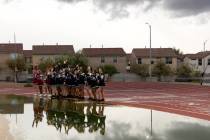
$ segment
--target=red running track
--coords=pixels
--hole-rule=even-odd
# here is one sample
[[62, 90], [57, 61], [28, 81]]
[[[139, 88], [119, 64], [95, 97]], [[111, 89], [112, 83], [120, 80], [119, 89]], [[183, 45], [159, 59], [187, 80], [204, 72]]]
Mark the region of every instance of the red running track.
[[[117, 82], [112, 83], [108, 83], [105, 89], [106, 98], [106, 102], [111, 104], [131, 106], [134, 107], [146, 108], [151, 109], [167, 112], [179, 114], [208, 120], [210, 120], [210, 87], [204, 86], [184, 84], [160, 83], [138, 82], [129, 83]], [[4, 86], [0, 88], [0, 94], [7, 94], [28, 95], [32, 95], [36, 92], [34, 88], [22, 88], [20, 87], [16, 88]]]

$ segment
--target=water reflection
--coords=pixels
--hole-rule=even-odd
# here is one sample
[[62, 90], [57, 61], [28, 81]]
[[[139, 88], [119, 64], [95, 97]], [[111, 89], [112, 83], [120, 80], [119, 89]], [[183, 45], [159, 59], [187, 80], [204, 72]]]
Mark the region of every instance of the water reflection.
[[[19, 117], [13, 117], [13, 115], [1, 114], [0, 112], [0, 128], [9, 128], [4, 131], [7, 138], [10, 135], [14, 137], [14, 140], [67, 140], [71, 139], [78, 140], [83, 140], [87, 139], [96, 140], [210, 140], [210, 122], [208, 121], [198, 119], [174, 114], [152, 110], [119, 106], [109, 106], [101, 104], [97, 104], [96, 102], [90, 102], [78, 100], [60, 100], [43, 98], [35, 97], [37, 98], [24, 99], [18, 96], [0, 96], [0, 106], [6, 111], [7, 108], [2, 107], [8, 104], [12, 105], [16, 104], [17, 106], [21, 105], [24, 111], [23, 114], [15, 115]], [[14, 111], [9, 110], [8, 112], [15, 113]], [[29, 103], [31, 99], [32, 104]], [[1, 136], [0, 140], [2, 140]]]
[[32, 99], [24, 96], [10, 95], [1, 95], [0, 102], [0, 114], [23, 114], [24, 112], [24, 104], [31, 103], [32, 103]]
[[105, 121], [106, 117], [104, 114], [104, 105], [102, 104], [98, 104], [95, 102], [89, 102], [74, 100], [67, 100], [49, 99], [45, 99], [37, 97], [35, 98], [34, 99], [33, 107], [34, 113], [34, 119], [32, 125], [32, 127], [37, 127], [39, 123], [42, 123], [43, 121], [44, 116], [46, 115], [47, 123], [49, 126], [53, 126], [59, 131], [64, 130], [67, 135], [71, 129], [75, 129], [78, 133], [84, 133], [86, 129], [89, 133], [97, 132], [99, 131], [101, 135], [105, 135]]

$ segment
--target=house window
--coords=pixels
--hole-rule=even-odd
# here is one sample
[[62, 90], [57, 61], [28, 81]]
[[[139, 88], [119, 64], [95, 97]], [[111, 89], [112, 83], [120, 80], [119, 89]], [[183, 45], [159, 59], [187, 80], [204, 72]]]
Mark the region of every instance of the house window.
[[137, 61], [139, 61], [136, 63], [141, 64], [142, 64], [142, 59], [140, 58], [139, 57]]
[[11, 59], [16, 59], [17, 57], [17, 53], [11, 53], [10, 56]]
[[208, 65], [210, 65], [210, 59], [208, 59]]
[[117, 63], [117, 57], [113, 57], [113, 63]]
[[27, 58], [26, 59], [27, 64], [28, 63], [32, 63], [32, 59], [33, 58], [29, 57]]
[[166, 59], [166, 64], [172, 64], [172, 58], [170, 57], [166, 57], [165, 61]]
[[198, 65], [202, 65], [202, 59], [199, 59], [198, 61]]
[[105, 63], [105, 57], [101, 57], [101, 63]]

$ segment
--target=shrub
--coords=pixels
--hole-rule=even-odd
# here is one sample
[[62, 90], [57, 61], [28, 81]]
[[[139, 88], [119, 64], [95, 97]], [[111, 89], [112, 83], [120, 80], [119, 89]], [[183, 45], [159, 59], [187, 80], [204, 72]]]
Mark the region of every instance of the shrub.
[[143, 78], [147, 77], [149, 74], [149, 66], [145, 64], [133, 64], [135, 65], [131, 65], [131, 72], [132, 72], [139, 75]]
[[52, 67], [54, 65], [54, 61], [52, 59], [48, 58], [46, 59], [41, 61], [41, 62], [38, 67], [39, 67], [39, 68], [42, 72], [46, 72], [47, 68]]
[[102, 66], [102, 68], [104, 73], [110, 75], [108, 76], [112, 76], [114, 74], [118, 73], [118, 72], [115, 66], [113, 65], [106, 65]]
[[184, 64], [180, 66], [179, 66], [177, 70], [177, 76], [179, 77], [186, 78], [190, 78], [191, 76], [192, 70], [188, 65]]
[[191, 74], [192, 77], [201, 77], [202, 75], [203, 74], [199, 71], [192, 71]]
[[157, 62], [153, 68], [152, 71], [153, 75], [157, 76], [159, 81], [161, 80], [161, 76], [168, 76], [173, 74], [173, 72], [169, 66], [168, 66], [164, 63], [160, 61], [161, 62]]

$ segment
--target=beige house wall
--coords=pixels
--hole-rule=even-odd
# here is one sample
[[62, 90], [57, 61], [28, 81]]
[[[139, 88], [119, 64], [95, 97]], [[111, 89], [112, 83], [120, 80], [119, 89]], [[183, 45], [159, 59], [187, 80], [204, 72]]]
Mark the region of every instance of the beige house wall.
[[[171, 69], [176, 70], [178, 66], [178, 62], [177, 58], [172, 58], [172, 64], [165, 64], [168, 65]], [[165, 63], [166, 59], [165, 57], [163, 58], [152, 58], [151, 61], [155, 62], [153, 63], [155, 64], [151, 64], [154, 66], [157, 62], [161, 61]], [[132, 64], [138, 64], [138, 59], [133, 53], [131, 59], [132, 60]], [[150, 60], [149, 58], [141, 58], [142, 60], [142, 64], [150, 64]]]
[[87, 57], [89, 65], [93, 67], [94, 68], [98, 68], [96, 67], [101, 66], [109, 64], [113, 65], [117, 68], [118, 72], [124, 73], [125, 72], [126, 72], [127, 61], [126, 56], [122, 57], [117, 57], [117, 63], [114, 63], [113, 60], [114, 57], [105, 57], [105, 63], [101, 63], [101, 57]]
[[64, 55], [32, 55], [32, 62], [33, 66], [36, 65], [41, 64], [39, 63], [43, 60], [45, 60], [49, 58], [53, 60], [58, 57], [62, 56]]
[[205, 71], [205, 74], [210, 74], [210, 65], [208, 65], [208, 60], [210, 59], [210, 55], [209, 55], [204, 58], [202, 58], [202, 65], [200, 65], [198, 64], [199, 60], [198, 58], [196, 59], [191, 59], [187, 57], [184, 58], [184, 63], [189, 65], [193, 70], [203, 72]]
[[3, 69], [8, 68], [6, 63], [9, 58], [10, 60], [11, 56], [10, 54], [0, 54], [0, 65], [1, 69]]

